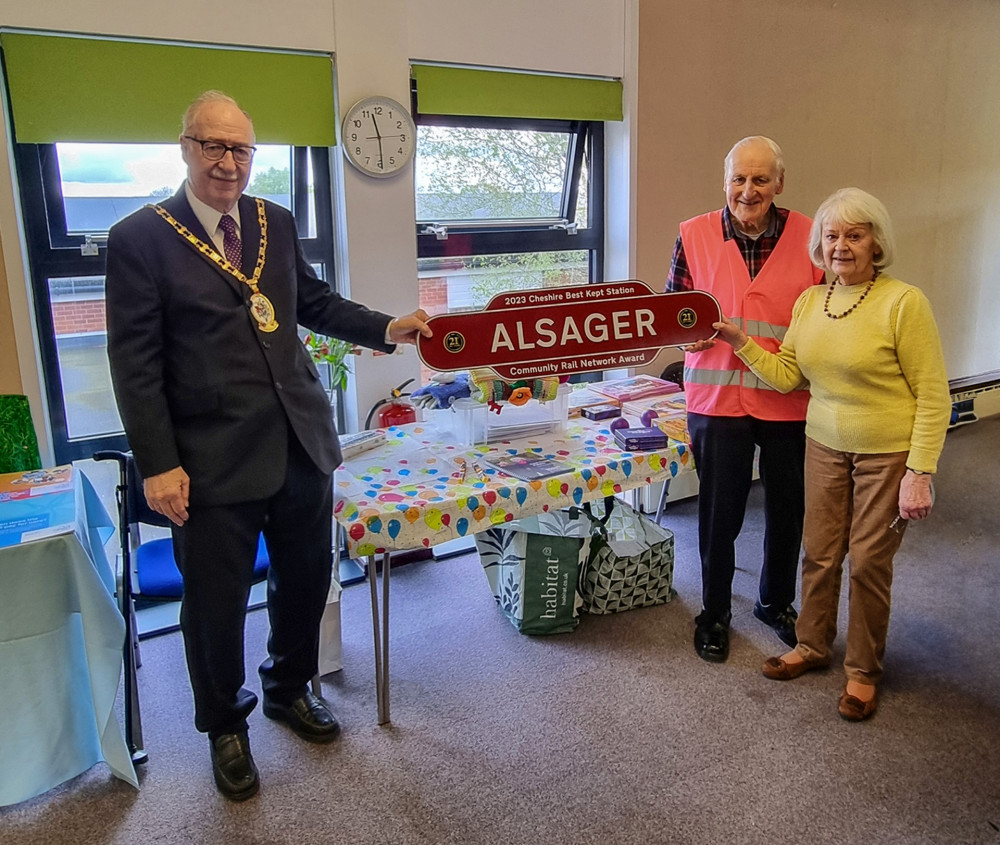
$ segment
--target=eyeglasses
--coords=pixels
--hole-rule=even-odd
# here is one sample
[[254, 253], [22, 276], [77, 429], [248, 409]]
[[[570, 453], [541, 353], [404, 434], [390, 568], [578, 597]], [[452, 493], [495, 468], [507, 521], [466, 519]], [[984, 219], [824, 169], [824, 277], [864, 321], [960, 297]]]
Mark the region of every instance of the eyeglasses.
[[221, 161], [227, 152], [231, 152], [235, 164], [244, 165], [251, 163], [257, 147], [244, 145], [230, 146], [213, 140], [204, 140], [183, 134], [183, 138], [196, 142], [201, 146], [203, 156], [210, 161]]

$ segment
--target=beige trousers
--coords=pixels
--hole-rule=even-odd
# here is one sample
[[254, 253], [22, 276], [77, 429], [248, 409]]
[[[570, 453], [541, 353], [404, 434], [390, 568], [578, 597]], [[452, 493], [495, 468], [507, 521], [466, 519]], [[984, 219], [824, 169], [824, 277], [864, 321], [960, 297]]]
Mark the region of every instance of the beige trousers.
[[805, 466], [805, 516], [803, 536], [802, 601], [796, 629], [799, 655], [808, 660], [829, 662], [836, 634], [842, 572], [845, 557], [849, 559], [848, 628], [844, 668], [848, 679], [874, 685], [880, 681], [889, 619], [894, 556], [901, 543], [905, 522], [900, 520], [894, 528], [889, 525], [898, 514], [898, 495], [908, 453], [866, 454], [838, 452], [807, 438]]

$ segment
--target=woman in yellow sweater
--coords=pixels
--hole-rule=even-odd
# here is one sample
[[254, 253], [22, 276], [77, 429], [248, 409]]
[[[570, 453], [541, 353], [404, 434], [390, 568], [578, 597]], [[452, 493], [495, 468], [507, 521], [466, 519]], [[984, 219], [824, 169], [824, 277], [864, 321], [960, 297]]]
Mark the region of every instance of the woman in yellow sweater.
[[806, 510], [803, 536], [802, 605], [796, 628], [797, 648], [766, 661], [762, 671], [769, 679], [788, 680], [829, 665], [836, 632], [843, 559], [849, 558], [849, 613], [845, 667], [847, 682], [837, 710], [846, 720], [861, 721], [875, 713], [888, 626], [894, 558], [908, 520], [926, 518], [932, 509], [931, 483], [949, 424], [951, 404], [940, 339], [928, 300], [920, 290], [883, 272], [893, 259], [894, 245], [888, 213], [880, 200], [854, 187], [836, 191], [816, 211], [809, 249], [814, 262], [837, 276], [829, 284], [808, 289], [797, 300], [789, 328], [778, 353], [767, 353], [728, 319], [714, 326], [755, 374], [783, 393], [807, 382], [811, 393], [806, 422]]

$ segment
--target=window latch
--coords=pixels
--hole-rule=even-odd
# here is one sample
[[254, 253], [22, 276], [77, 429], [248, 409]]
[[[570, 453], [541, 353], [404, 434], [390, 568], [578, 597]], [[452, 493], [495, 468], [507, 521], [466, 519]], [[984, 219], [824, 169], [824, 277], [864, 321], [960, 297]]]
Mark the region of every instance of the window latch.
[[420, 234], [427, 235], [433, 234], [437, 240], [446, 240], [448, 237], [448, 233], [447, 226], [431, 224], [424, 227], [420, 232]]
[[99, 255], [99, 247], [98, 243], [95, 243], [91, 235], [85, 235], [85, 242], [80, 247], [81, 255], [85, 257], [93, 257]]
[[571, 222], [563, 220], [549, 227], [550, 230], [558, 230], [560, 229], [566, 231], [568, 235], [576, 235], [578, 232], [578, 223], [575, 221]]

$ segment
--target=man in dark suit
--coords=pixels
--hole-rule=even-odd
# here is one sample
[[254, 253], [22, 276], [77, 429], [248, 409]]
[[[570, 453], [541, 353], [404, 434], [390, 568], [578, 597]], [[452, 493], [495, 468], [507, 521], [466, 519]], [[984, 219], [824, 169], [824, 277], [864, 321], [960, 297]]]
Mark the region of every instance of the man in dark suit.
[[306, 263], [291, 214], [280, 206], [244, 195], [256, 142], [251, 119], [229, 96], [206, 91], [186, 111], [180, 142], [189, 177], [175, 195], [158, 206], [141, 209], [113, 227], [109, 236], [106, 285], [109, 358], [117, 402], [150, 507], [172, 519], [175, 556], [184, 579], [181, 625], [194, 697], [196, 728], [209, 736], [215, 781], [224, 796], [241, 801], [258, 792], [259, 779], [247, 738], [247, 718], [258, 699], [244, 684], [243, 626], [258, 537], [262, 531], [269, 551], [268, 608], [271, 629], [267, 659], [260, 665], [265, 715], [283, 722], [304, 739], [322, 743], [335, 739], [340, 727], [325, 703], [307, 688], [317, 668], [319, 625], [331, 579], [332, 472], [342, 459], [328, 401], [314, 365], [297, 334], [297, 325], [386, 352], [430, 333], [423, 310], [395, 319], [338, 296]]

